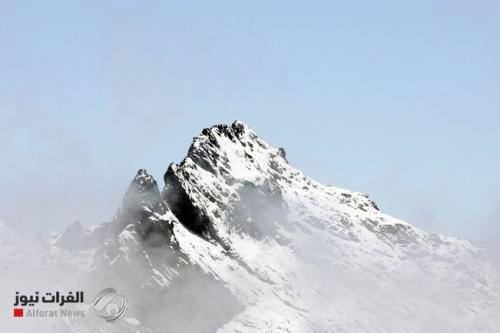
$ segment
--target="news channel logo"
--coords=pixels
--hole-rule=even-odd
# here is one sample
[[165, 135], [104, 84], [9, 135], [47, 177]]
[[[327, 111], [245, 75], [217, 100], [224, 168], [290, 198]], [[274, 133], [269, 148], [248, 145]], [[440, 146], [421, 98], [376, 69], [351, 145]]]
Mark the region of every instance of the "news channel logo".
[[106, 288], [97, 294], [94, 300], [93, 309], [97, 316], [101, 317], [107, 322], [114, 322], [121, 318], [126, 312], [127, 308], [127, 302], [125, 297], [114, 289], [112, 288]]

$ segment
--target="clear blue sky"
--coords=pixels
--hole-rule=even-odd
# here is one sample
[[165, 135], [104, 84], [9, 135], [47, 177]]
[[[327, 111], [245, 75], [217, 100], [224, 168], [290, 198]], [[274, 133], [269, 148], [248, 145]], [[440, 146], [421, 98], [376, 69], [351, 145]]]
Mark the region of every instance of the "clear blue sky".
[[241, 119], [273, 145], [286, 147], [290, 162], [318, 181], [369, 193], [384, 211], [430, 230], [475, 239], [488, 238], [500, 221], [500, 2], [495, 0], [355, 1], [296, 2], [290, 1], [178, 1], [0, 1], [0, 184], [0, 220], [19, 231], [59, 230], [76, 219], [90, 225], [110, 219], [137, 168], [148, 168], [162, 184], [162, 175], [169, 163], [181, 161], [193, 137], [211, 124]]

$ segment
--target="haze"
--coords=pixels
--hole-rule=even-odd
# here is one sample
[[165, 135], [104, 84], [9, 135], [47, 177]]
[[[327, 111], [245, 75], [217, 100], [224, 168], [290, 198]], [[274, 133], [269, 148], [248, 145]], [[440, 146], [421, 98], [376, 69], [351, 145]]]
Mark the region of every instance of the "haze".
[[0, 165], [0, 221], [20, 232], [60, 231], [76, 219], [91, 225], [111, 219], [127, 186], [139, 167], [148, 169], [160, 183], [169, 162], [182, 160], [193, 137], [212, 124], [240, 119], [273, 145], [286, 147], [289, 162], [319, 181], [368, 193], [385, 212], [432, 231], [485, 241], [498, 234], [500, 112], [500, 3], [493, 1], [346, 2], [334, 1], [298, 4], [284, 1], [243, 3], [226, 1], [211, 3], [132, 1], [43, 1], [0, 1], [0, 148], [3, 156]]

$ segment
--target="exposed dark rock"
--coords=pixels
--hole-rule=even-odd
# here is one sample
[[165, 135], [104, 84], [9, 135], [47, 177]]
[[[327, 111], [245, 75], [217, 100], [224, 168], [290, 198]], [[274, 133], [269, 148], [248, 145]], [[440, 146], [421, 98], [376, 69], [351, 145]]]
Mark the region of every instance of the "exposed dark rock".
[[204, 238], [208, 238], [210, 236], [209, 227], [209, 221], [207, 217], [203, 215], [200, 209], [194, 205], [192, 200], [181, 184], [178, 177], [174, 171], [174, 166], [170, 165], [164, 176], [165, 186], [163, 196], [169, 208], [179, 221], [192, 232]]
[[128, 189], [123, 198], [122, 203], [115, 216], [113, 222], [113, 227], [115, 232], [119, 233], [127, 226], [133, 224], [138, 233], [147, 245], [154, 246], [160, 245], [166, 243], [175, 243], [172, 221], [165, 220], [164, 215], [167, 210], [166, 204], [161, 195], [155, 180], [146, 170], [140, 169], [130, 184]]
[[284, 148], [280, 147], [279, 149], [278, 147], [278, 155], [284, 159], [288, 164], [288, 160], [286, 158], [286, 152]]

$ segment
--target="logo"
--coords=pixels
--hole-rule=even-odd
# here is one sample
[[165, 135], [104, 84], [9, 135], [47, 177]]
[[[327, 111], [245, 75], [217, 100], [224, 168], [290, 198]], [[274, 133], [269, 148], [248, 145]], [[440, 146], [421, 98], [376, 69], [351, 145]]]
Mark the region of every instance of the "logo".
[[96, 314], [107, 322], [113, 322], [121, 318], [125, 313], [127, 309], [127, 302], [125, 297], [112, 288], [106, 288], [97, 294], [94, 300], [93, 307]]

